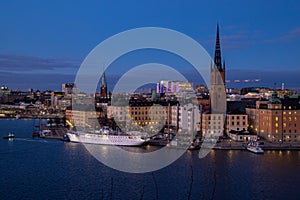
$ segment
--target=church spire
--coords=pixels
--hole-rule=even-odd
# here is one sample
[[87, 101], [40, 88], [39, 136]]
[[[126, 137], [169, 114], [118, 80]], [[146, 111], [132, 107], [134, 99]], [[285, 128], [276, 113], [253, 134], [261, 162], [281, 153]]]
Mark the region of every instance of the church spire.
[[104, 67], [103, 70], [101, 80], [101, 84], [100, 93], [102, 97], [107, 97], [107, 84], [105, 74]]
[[219, 24], [217, 24], [216, 42], [215, 49], [215, 54], [214, 59], [215, 65], [219, 71], [219, 72], [223, 71], [222, 65], [221, 52], [220, 44], [219, 29]]
[[101, 80], [101, 86], [103, 87], [107, 87], [107, 85], [105, 75], [104, 66], [103, 69]]

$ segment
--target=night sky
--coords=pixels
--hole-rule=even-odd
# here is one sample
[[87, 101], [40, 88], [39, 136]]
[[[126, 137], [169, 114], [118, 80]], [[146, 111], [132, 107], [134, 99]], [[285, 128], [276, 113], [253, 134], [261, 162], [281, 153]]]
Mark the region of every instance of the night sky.
[[[130, 29], [142, 27], [162, 27], [172, 29], [186, 34], [202, 45], [211, 56], [213, 56], [217, 22], [219, 23], [221, 40], [222, 58], [226, 60], [227, 79], [261, 79], [260, 83], [234, 84], [228, 84], [228, 87], [263, 86], [272, 87], [279, 87], [283, 81], [288, 88], [300, 88], [300, 61], [300, 2], [296, 0], [292, 1], [267, 1], [240, 1], [236, 0], [220, 1], [159, 1], [82, 1], [23, 1], [7, 0], [0, 3], [0, 85], [5, 85], [12, 89], [19, 88], [23, 90], [30, 88], [43, 90], [50, 89], [59, 91], [63, 82], [74, 82], [75, 75], [81, 63], [91, 50], [102, 41], [120, 32]], [[107, 72], [108, 85], [111, 89], [122, 73], [137, 64], [152, 62], [159, 62], [171, 65], [175, 68], [185, 69], [185, 63], [171, 56], [158, 52], [144, 51], [146, 52], [135, 52], [116, 61]], [[197, 85], [201, 80], [194, 80]], [[101, 65], [98, 70], [103, 70]]]

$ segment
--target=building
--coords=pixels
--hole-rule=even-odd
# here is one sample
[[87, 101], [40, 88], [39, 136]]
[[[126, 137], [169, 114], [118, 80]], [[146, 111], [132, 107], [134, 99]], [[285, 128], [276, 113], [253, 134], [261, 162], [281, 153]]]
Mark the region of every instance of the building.
[[237, 131], [231, 130], [228, 135], [229, 135], [229, 136], [233, 141], [242, 142], [257, 141], [258, 138], [257, 135], [246, 130]]
[[289, 142], [289, 143], [296, 142], [300, 142], [300, 98], [289, 98], [279, 99], [275, 90], [272, 94], [272, 97], [268, 100], [261, 100], [257, 101], [255, 106], [251, 106], [246, 108], [246, 112], [249, 116], [250, 130], [253, 130], [257, 135], [266, 139], [269, 141], [278, 143]]
[[[214, 60], [214, 64], [211, 64], [210, 69], [210, 90], [209, 94], [210, 104], [210, 110], [205, 111], [202, 115], [202, 122], [201, 124], [202, 134], [205, 138], [216, 139], [224, 134], [224, 128], [226, 108], [226, 101], [225, 78], [225, 61], [222, 66], [222, 63], [219, 32], [219, 26], [217, 25], [216, 41], [215, 50]], [[198, 101], [199, 103], [199, 98]]]
[[74, 83], [65, 83], [63, 84], [62, 85], [62, 92], [66, 95], [70, 95], [74, 93], [78, 93], [79, 91], [78, 87], [77, 89]]
[[178, 95], [182, 94], [189, 95], [187, 94], [195, 95], [195, 91], [193, 88], [193, 84], [192, 82], [176, 81], [171, 81], [163, 80], [158, 83], [157, 84], [156, 89], [156, 93], [161, 94], [159, 93], [163, 93], [167, 95]]
[[99, 126], [98, 119], [100, 115], [100, 111], [99, 110], [95, 110], [95, 108], [89, 105], [76, 105], [76, 108], [68, 107], [66, 110], [66, 119], [73, 125], [71, 126], [75, 126], [77, 130], [81, 130], [94, 129], [100, 128]]
[[240, 131], [244, 130], [244, 131], [248, 130], [248, 115], [246, 113], [242, 113], [237, 111], [235, 112], [231, 112], [227, 113], [226, 118], [226, 134], [229, 135], [230, 131]]
[[218, 114], [209, 112], [204, 112], [202, 115], [202, 124], [201, 122], [202, 133], [203, 137], [208, 138], [214, 139], [218, 139], [219, 136], [223, 136], [224, 130], [225, 115], [221, 113]]
[[109, 119], [114, 118], [119, 127], [123, 130], [130, 130], [149, 131], [149, 133], [157, 133], [164, 130], [163, 129], [171, 124], [172, 114], [170, 110], [172, 105], [176, 104], [176, 102], [158, 101], [152, 101], [151, 98], [144, 97], [142, 94], [132, 94], [129, 100], [129, 105], [124, 103], [121, 99], [121, 101], [115, 100], [112, 105], [109, 105], [107, 109], [107, 116]]
[[210, 69], [210, 94], [211, 112], [214, 113], [225, 113], [226, 111], [226, 98], [225, 77], [225, 61], [222, 67], [221, 49], [220, 46], [219, 30], [219, 26], [217, 25], [216, 43], [215, 47], [215, 51], [214, 64], [211, 64]]
[[199, 105], [195, 105], [190, 103], [185, 105], [179, 105], [179, 103], [177, 104], [172, 106], [171, 109], [171, 125], [175, 127], [176, 127], [177, 130], [183, 131], [189, 131], [193, 130], [195, 132], [200, 131], [201, 115]]

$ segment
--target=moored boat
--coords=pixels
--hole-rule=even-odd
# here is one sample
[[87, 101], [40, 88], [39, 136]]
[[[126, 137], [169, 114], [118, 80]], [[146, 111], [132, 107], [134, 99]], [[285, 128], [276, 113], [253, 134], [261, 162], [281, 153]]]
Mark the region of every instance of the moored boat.
[[48, 129], [45, 129], [39, 132], [39, 137], [43, 137], [48, 136], [52, 134], [52, 131]]
[[247, 148], [246, 146], [247, 150], [248, 150], [254, 153], [260, 154], [264, 153], [263, 149], [259, 147], [257, 142], [251, 141], [247, 144]]
[[110, 145], [125, 146], [140, 146], [144, 144], [145, 142], [146, 141], [139, 136], [133, 136], [124, 134], [118, 135], [96, 133], [82, 132], [74, 131], [70, 130], [66, 133], [68, 137], [71, 142], [83, 143], [92, 144]]

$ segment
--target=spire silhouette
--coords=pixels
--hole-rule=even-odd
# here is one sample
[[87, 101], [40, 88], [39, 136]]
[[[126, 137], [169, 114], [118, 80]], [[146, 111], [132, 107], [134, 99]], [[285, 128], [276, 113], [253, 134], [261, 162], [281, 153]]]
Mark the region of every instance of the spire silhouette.
[[215, 47], [215, 54], [214, 59], [215, 65], [220, 72], [223, 71], [222, 65], [221, 52], [220, 44], [219, 29], [219, 24], [217, 24], [216, 42]]

